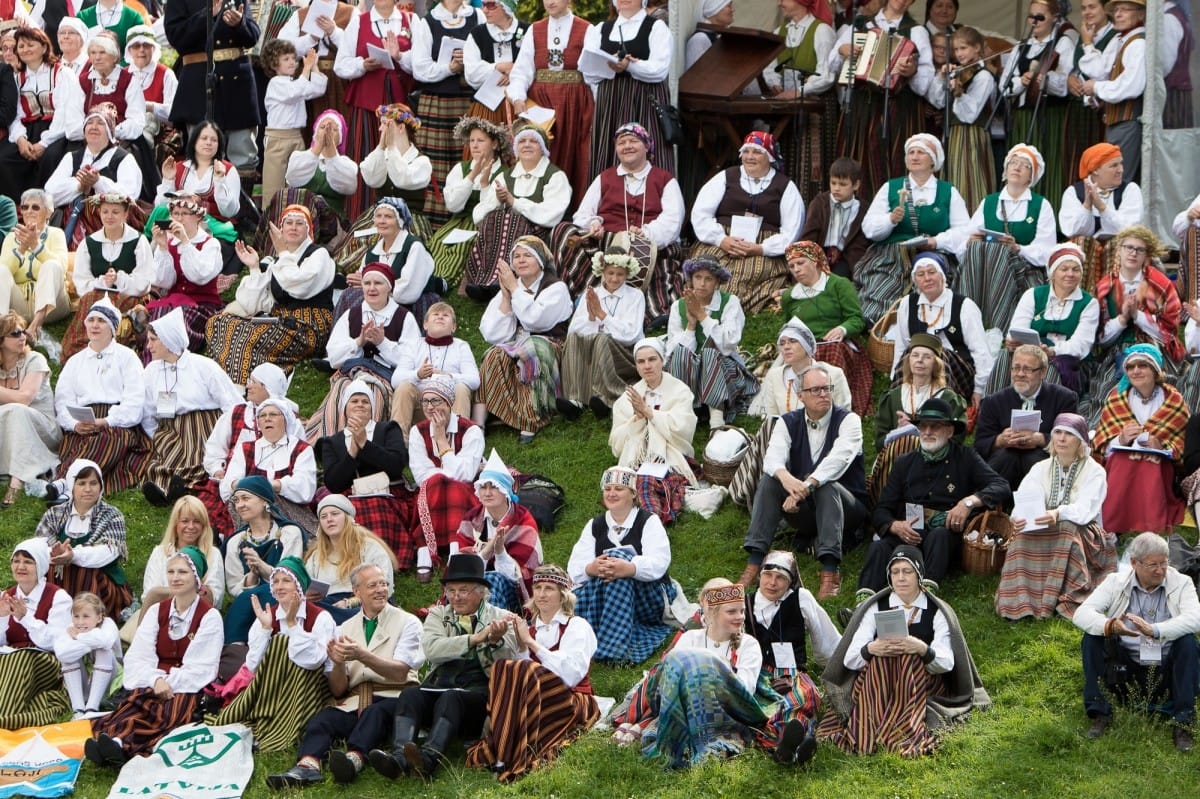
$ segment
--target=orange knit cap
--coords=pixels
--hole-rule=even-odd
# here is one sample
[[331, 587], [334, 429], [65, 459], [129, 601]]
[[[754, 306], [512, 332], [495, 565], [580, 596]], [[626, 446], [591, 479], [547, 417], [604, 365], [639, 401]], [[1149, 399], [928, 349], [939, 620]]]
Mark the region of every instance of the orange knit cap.
[[1085, 179], [1092, 173], [1110, 161], [1122, 156], [1122, 152], [1118, 146], [1107, 142], [1101, 142], [1086, 149], [1081, 156], [1079, 167], [1079, 176], [1081, 180]]

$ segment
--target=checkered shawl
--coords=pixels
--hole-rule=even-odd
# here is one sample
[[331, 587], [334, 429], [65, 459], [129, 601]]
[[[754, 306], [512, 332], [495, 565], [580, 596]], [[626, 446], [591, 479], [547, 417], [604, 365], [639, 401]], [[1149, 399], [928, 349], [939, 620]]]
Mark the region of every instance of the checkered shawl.
[[[522, 603], [532, 596], [532, 579], [534, 570], [541, 565], [541, 547], [537, 523], [531, 513], [523, 506], [513, 503], [497, 527], [511, 527], [503, 544], [504, 551], [517, 563], [521, 571], [522, 585], [518, 590], [519, 594], [518, 601]], [[476, 545], [481, 549], [484, 543], [478, 539], [484, 527], [484, 509], [479, 506], [466, 515], [450, 541], [458, 541], [461, 552], [476, 553]], [[494, 559], [488, 563], [489, 568], [494, 567]]]
[[[1182, 304], [1173, 283], [1162, 271], [1147, 263], [1143, 271], [1144, 278], [1137, 292], [1139, 300], [1138, 308], [1156, 321], [1162, 336], [1161, 346], [1167, 357], [1177, 362], [1186, 358], [1186, 351], [1177, 332], [1181, 320]], [[1097, 282], [1096, 297], [1100, 304], [1101, 313], [1100, 330], [1109, 320], [1118, 317], [1124, 300], [1124, 287], [1115, 272], [1109, 272]], [[1131, 326], [1132, 332], [1137, 335], [1137, 327]]]
[[[664, 607], [676, 598], [673, 584], [665, 577], [660, 580], [648, 582], [630, 578], [623, 578], [610, 581], [590, 579], [575, 589], [577, 599], [576, 614], [586, 619], [595, 631], [599, 643], [594, 659], [638, 663], [647, 659], [671, 632], [671, 628], [662, 622]], [[631, 561], [627, 553], [613, 551], [612, 556]]]
[[[1167, 384], [1160, 384], [1165, 396], [1163, 405], [1143, 424], [1143, 429], [1162, 443], [1163, 448], [1171, 451], [1174, 455], [1174, 461], [1178, 465], [1183, 457], [1184, 433], [1190, 413], [1186, 403], [1179, 391]], [[1110, 393], [1104, 405], [1093, 442], [1093, 450], [1097, 459], [1102, 459], [1108, 442], [1118, 435], [1125, 424], [1137, 421], [1128, 401], [1128, 393], [1120, 393], [1115, 387]]]

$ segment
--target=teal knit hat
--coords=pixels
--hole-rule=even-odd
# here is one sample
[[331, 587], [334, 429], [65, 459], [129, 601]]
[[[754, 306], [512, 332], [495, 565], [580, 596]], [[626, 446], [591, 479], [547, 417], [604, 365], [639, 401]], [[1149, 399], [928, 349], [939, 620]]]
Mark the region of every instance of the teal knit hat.
[[272, 579], [276, 573], [283, 571], [296, 582], [302, 595], [306, 592], [312, 581], [302, 560], [296, 556], [288, 556], [281, 559], [271, 572]]
[[203, 585], [203, 581], [208, 569], [207, 558], [197, 547], [189, 545], [178, 550], [172, 557], [182, 557], [186, 560], [193, 571], [196, 578], [198, 588]]

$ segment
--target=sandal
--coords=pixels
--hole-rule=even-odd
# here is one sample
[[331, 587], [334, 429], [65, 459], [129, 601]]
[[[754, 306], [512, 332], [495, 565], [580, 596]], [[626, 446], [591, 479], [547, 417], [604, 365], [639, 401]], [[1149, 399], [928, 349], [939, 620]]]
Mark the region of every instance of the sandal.
[[22, 489], [22, 485], [10, 483], [2, 501], [0, 501], [0, 508], [6, 509], [14, 505], [20, 495]]

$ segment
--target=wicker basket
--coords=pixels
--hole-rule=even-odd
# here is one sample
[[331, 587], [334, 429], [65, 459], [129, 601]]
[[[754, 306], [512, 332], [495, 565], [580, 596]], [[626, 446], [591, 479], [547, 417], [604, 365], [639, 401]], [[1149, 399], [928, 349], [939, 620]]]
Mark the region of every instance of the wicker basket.
[[[962, 544], [963, 571], [968, 574], [979, 575], [999, 574], [1002, 569], [1007, 550], [1007, 545], [1014, 532], [1011, 518], [1003, 512], [989, 510], [975, 516], [967, 525]], [[984, 535], [989, 532], [999, 535], [1002, 540], [999, 545], [982, 542]], [[968, 540], [966, 536], [973, 532], [979, 532], [978, 540]]]
[[898, 317], [898, 308], [900, 300], [896, 300], [886, 313], [871, 327], [866, 343], [866, 350], [873, 367], [876, 371], [890, 378], [894, 361], [895, 347], [895, 342], [884, 338], [889, 329], [896, 324]]
[[731, 426], [722, 426], [710, 431], [710, 439], [715, 433], [727, 430], [733, 430], [737, 432], [744, 438], [746, 445], [732, 461], [719, 461], [706, 458], [703, 465], [704, 478], [714, 485], [729, 486], [738, 468], [748, 453], [753, 442], [750, 436], [741, 427]]

